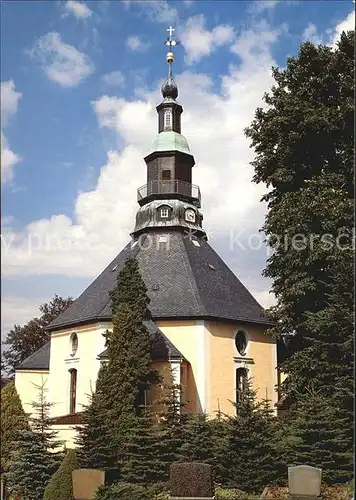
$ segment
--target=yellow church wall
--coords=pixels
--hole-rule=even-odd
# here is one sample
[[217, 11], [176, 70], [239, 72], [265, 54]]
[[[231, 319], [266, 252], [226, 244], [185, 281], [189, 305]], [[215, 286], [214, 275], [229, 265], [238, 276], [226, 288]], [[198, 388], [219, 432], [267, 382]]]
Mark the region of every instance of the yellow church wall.
[[37, 402], [39, 394], [39, 387], [43, 387], [44, 392], [47, 396], [48, 392], [49, 384], [48, 385], [49, 372], [42, 370], [17, 370], [15, 376], [15, 385], [16, 389], [21, 401], [24, 410], [26, 414], [30, 414], [34, 411], [30, 403], [34, 401]]
[[[211, 368], [210, 374], [211, 394], [211, 404], [209, 412], [213, 416], [218, 409], [227, 414], [234, 414], [235, 410], [233, 406], [229, 401], [235, 401], [235, 383], [236, 369], [240, 366], [244, 366], [248, 369], [248, 373], [258, 397], [262, 399], [266, 397], [271, 400], [273, 406], [277, 400], [277, 394], [275, 387], [277, 383], [276, 356], [276, 343], [272, 338], [264, 334], [265, 327], [254, 325], [248, 325], [226, 324], [218, 322], [208, 322], [207, 327], [211, 336], [210, 344]], [[236, 332], [241, 329], [247, 334], [248, 340], [246, 354], [242, 357], [238, 352], [235, 345], [235, 338]]]
[[[88, 403], [90, 394], [95, 390], [97, 376], [100, 366], [100, 361], [96, 358], [105, 348], [105, 339], [103, 335], [108, 327], [108, 324], [98, 323], [70, 329], [64, 329], [57, 332], [53, 332], [51, 336], [51, 352], [56, 354], [50, 356], [50, 366], [49, 399], [54, 405], [51, 412], [51, 417], [66, 415], [69, 413], [70, 375], [70, 369], [77, 369], [76, 411], [82, 411], [84, 406]], [[71, 334], [75, 332], [78, 338], [78, 349], [74, 356], [71, 356]]]
[[199, 323], [193, 320], [183, 320], [181, 321], [156, 321], [157, 326], [175, 346], [186, 360], [190, 363], [190, 367], [187, 368], [185, 393], [186, 411], [201, 412], [205, 405], [204, 396], [204, 389], [199, 390], [204, 383], [206, 367], [202, 361], [201, 354], [202, 350], [201, 343], [201, 338], [204, 333]]

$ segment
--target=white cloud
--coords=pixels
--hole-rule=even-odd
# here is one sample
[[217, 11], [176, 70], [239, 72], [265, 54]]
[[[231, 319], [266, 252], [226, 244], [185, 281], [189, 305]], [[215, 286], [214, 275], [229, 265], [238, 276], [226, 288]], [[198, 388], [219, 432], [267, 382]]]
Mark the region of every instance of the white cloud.
[[59, 84], [64, 87], [71, 87], [77, 85], [94, 71], [94, 66], [89, 57], [72, 46], [63, 42], [58, 32], [49, 32], [37, 40], [33, 48], [29, 54], [40, 62], [44, 71], [49, 79]]
[[[1, 124], [4, 129], [9, 122], [9, 121], [17, 112], [19, 100], [22, 96], [22, 93], [16, 91], [14, 81], [12, 80], [1, 82]], [[1, 129], [1, 179], [4, 184], [12, 181], [14, 173], [12, 168], [21, 161], [20, 156], [15, 153], [10, 149], [7, 139]]]
[[16, 114], [18, 107], [18, 103], [21, 97], [22, 97], [22, 93], [15, 91], [15, 85], [13, 80], [1, 82], [1, 123], [4, 128], [8, 122], [8, 120]]
[[[49, 218], [36, 221], [24, 228], [23, 232], [17, 234], [9, 228], [3, 232], [3, 276], [59, 274], [70, 276], [94, 276], [109, 262], [128, 240], [128, 236], [134, 225], [134, 217], [137, 207], [135, 197], [137, 188], [146, 182], [146, 170], [143, 158], [148, 152], [156, 133], [157, 116], [155, 107], [161, 100], [158, 81], [154, 89], [141, 91], [141, 98], [130, 101], [107, 95], [101, 97], [92, 103], [100, 127], [116, 131], [124, 148], [119, 152], [110, 151], [106, 164], [102, 167], [96, 186], [92, 191], [79, 193], [76, 200], [73, 219], [63, 215], [54, 215]], [[262, 226], [265, 208], [259, 201], [265, 188], [252, 183], [253, 170], [249, 163], [254, 155], [242, 130], [252, 121], [257, 106], [263, 106], [262, 95], [272, 85], [270, 66], [274, 62], [268, 48], [275, 36], [270, 37], [266, 31], [263, 39], [258, 27], [255, 32], [242, 33], [237, 42], [242, 63], [238, 66], [231, 65], [229, 72], [222, 77], [221, 93], [213, 91], [213, 81], [208, 75], [185, 72], [176, 76], [180, 94], [180, 100], [184, 107], [182, 130], [188, 141], [197, 163], [193, 171], [193, 182], [201, 186], [205, 229], [217, 239], [223, 234], [228, 239], [230, 230], [248, 229], [255, 231]], [[262, 41], [265, 47], [262, 53], [255, 50]], [[248, 51], [242, 42], [248, 36]]]
[[118, 70], [117, 70], [106, 74], [102, 76], [102, 81], [106, 84], [112, 86], [120, 86], [124, 85], [125, 81], [125, 78], [122, 72]]
[[3, 296], [1, 300], [1, 333], [2, 341], [5, 340], [7, 333], [10, 331], [14, 324], [18, 324], [22, 325], [26, 323], [31, 319], [40, 315], [39, 306], [47, 301], [47, 299], [42, 300], [39, 298], [34, 299], [15, 296]]
[[64, 4], [64, 8], [66, 12], [75, 16], [76, 18], [81, 19], [87, 19], [91, 17], [93, 13], [85, 3], [73, 0], [69, 0]]
[[348, 15], [345, 19], [339, 22], [336, 26], [333, 32], [331, 39], [329, 43], [334, 47], [336, 46], [336, 42], [339, 41], [342, 32], [344, 31], [346, 32], [350, 30], [354, 30], [355, 28], [355, 13], [353, 9]]
[[130, 50], [135, 51], [142, 51], [146, 50], [149, 46], [149, 44], [147, 43], [142, 42], [140, 38], [137, 36], [129, 36], [126, 41], [126, 45]]
[[307, 27], [304, 31], [302, 35], [303, 42], [304, 41], [309, 41], [315, 44], [321, 44], [323, 43], [322, 38], [318, 33], [317, 27], [313, 24], [309, 23]]
[[279, 0], [254, 0], [249, 6], [249, 10], [250, 12], [255, 14], [259, 14], [267, 10], [271, 10], [275, 8], [279, 2], [277, 1]]
[[274, 294], [268, 290], [260, 292], [261, 291], [254, 291], [254, 293], [251, 289], [251, 292], [256, 300], [266, 309], [272, 306], [276, 305], [276, 299]]
[[208, 56], [218, 47], [229, 43], [233, 41], [234, 35], [233, 28], [228, 25], [219, 25], [215, 27], [210, 31], [205, 28], [205, 17], [202, 15], [198, 15], [188, 19], [186, 25], [182, 30], [179, 37], [186, 51], [185, 62], [190, 65], [200, 61], [203, 57]]
[[139, 7], [146, 16], [152, 21], [156, 23], [170, 23], [176, 22], [178, 18], [178, 14], [177, 9], [173, 7], [169, 4], [167, 0], [134, 0], [136, 1], [128, 0], [124, 0], [125, 7], [128, 8], [132, 6]]
[[315, 25], [310, 22], [307, 27], [304, 31], [302, 37], [304, 41], [309, 41], [316, 44], [323, 44], [331, 46], [332, 48], [336, 48], [336, 44], [339, 40], [342, 32], [345, 31], [354, 30], [355, 20], [355, 15], [354, 10], [348, 14], [346, 18], [337, 23], [336, 26], [327, 30], [326, 33], [320, 33]]

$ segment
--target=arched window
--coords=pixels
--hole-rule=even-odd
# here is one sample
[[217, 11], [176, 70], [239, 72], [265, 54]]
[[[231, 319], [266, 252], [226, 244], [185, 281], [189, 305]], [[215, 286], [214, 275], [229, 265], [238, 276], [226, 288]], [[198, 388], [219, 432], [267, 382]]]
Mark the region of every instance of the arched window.
[[237, 350], [241, 356], [244, 356], [246, 354], [247, 342], [247, 337], [245, 332], [240, 330], [236, 333], [235, 340], [235, 345]]
[[238, 412], [239, 404], [241, 401], [242, 396], [243, 398], [243, 394], [246, 389], [247, 385], [247, 379], [248, 373], [246, 368], [241, 368], [241, 367], [236, 369], [236, 411]]
[[164, 128], [169, 129], [171, 129], [172, 125], [172, 114], [171, 110], [166, 110], [164, 114]]
[[70, 336], [71, 348], [71, 355], [72, 357], [75, 356], [76, 353], [78, 348], [78, 337], [76, 333], [72, 333], [71, 338]]
[[69, 413], [71, 414], [75, 414], [76, 412], [76, 399], [77, 379], [77, 370], [75, 369], [70, 369], [69, 371], [70, 377], [70, 381], [69, 402]]

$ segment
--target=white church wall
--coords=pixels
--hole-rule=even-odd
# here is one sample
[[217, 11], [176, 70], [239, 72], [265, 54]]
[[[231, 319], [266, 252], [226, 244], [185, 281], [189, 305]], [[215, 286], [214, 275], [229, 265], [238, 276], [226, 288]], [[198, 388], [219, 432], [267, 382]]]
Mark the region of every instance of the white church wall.
[[77, 432], [75, 428], [75, 426], [65, 425], [55, 425], [51, 428], [58, 433], [57, 434], [56, 439], [65, 443], [65, 446], [67, 449], [72, 448], [76, 448], [75, 439]]
[[44, 370], [17, 370], [15, 376], [15, 386], [18, 393], [24, 410], [26, 414], [30, 414], [34, 411], [31, 405], [32, 401], [38, 401], [40, 387], [42, 387], [46, 395], [48, 394], [49, 382], [48, 384], [49, 372]]
[[[105, 339], [103, 335], [108, 327], [107, 324], [99, 323], [52, 333], [51, 338], [50, 373], [49, 384], [49, 400], [54, 403], [51, 414], [54, 417], [66, 415], [70, 413], [70, 369], [77, 369], [76, 406], [76, 412], [82, 411], [84, 405], [88, 403], [90, 394], [94, 391], [98, 372], [100, 367], [100, 361], [96, 358], [105, 348]], [[78, 347], [76, 353], [72, 356], [71, 343], [71, 334], [77, 333], [78, 343]]]

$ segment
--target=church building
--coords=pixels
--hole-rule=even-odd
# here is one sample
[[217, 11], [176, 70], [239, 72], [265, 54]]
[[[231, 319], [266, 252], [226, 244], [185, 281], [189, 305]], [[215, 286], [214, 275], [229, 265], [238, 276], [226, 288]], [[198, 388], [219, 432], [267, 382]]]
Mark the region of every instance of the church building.
[[[80, 414], [95, 386], [97, 376], [101, 363], [105, 363], [105, 331], [111, 328], [111, 308], [109, 292], [115, 287], [118, 273], [129, 256], [136, 259], [148, 291], [152, 320], [147, 323], [149, 334], [154, 336], [153, 361], [154, 367], [165, 379], [173, 373], [174, 382], [180, 384], [184, 411], [205, 413], [212, 418], [220, 411], [232, 415], [236, 410], [231, 402], [238, 402], [239, 389], [249, 377], [260, 398], [268, 398], [275, 409], [277, 401], [277, 348], [275, 339], [265, 333], [270, 324], [260, 305], [209, 244], [204, 230], [200, 188], [191, 182], [195, 159], [182, 132], [182, 105], [177, 101], [178, 89], [172, 74], [174, 40], [171, 29], [166, 44], [170, 50], [167, 55], [168, 77], [162, 86], [162, 102], [157, 106], [158, 122], [158, 133], [145, 160], [147, 172], [147, 183], [137, 190], [138, 210], [130, 241], [104, 270], [74, 302], [71, 306], [49, 325], [50, 341], [18, 366], [15, 377], [16, 387], [26, 412], [31, 413], [31, 402], [37, 398], [37, 385], [44, 385], [47, 400], [53, 404], [51, 414], [55, 428], [68, 447], [74, 447], [75, 427], [80, 421]], [[147, 396], [154, 405], [154, 393]]]

